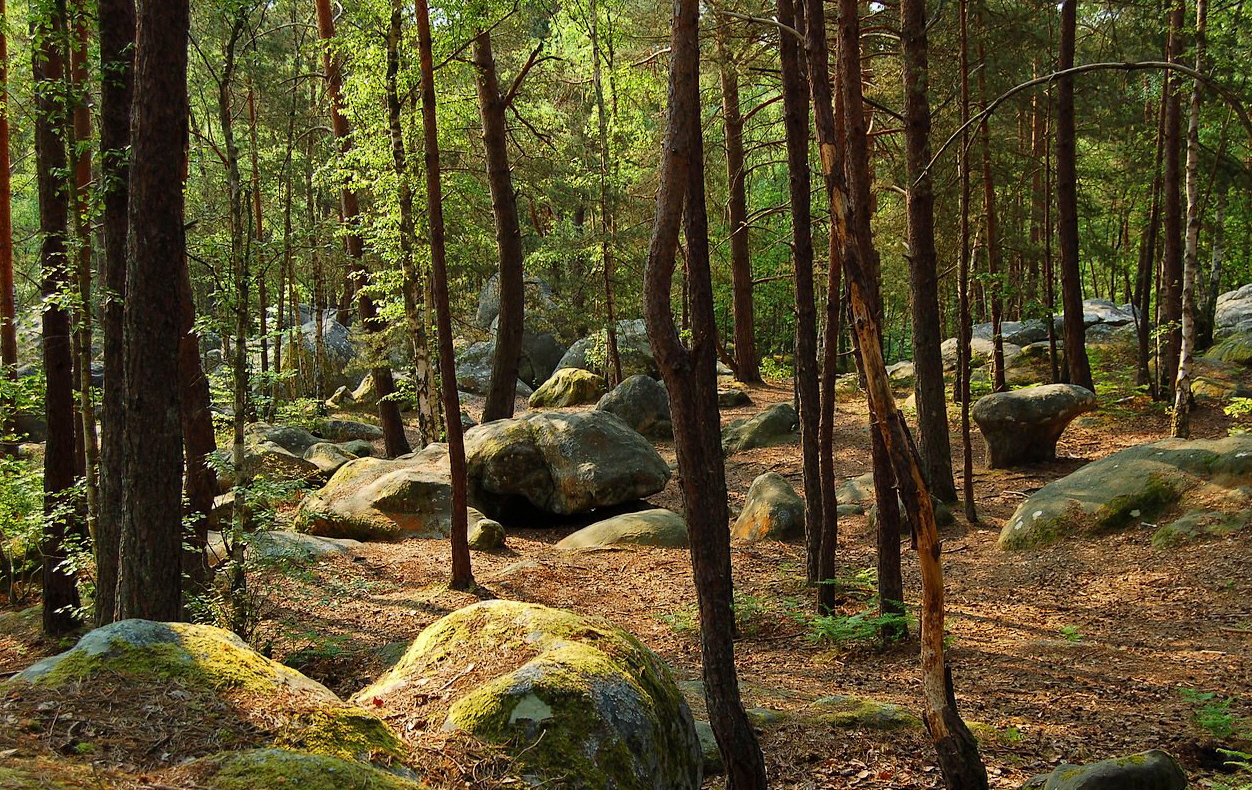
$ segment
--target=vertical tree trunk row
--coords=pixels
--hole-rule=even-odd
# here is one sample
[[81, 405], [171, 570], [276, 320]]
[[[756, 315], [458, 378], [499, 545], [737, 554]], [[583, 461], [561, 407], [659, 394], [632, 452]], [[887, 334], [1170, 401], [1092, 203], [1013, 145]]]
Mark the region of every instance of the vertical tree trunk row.
[[[1181, 78], [1171, 72], [1166, 75], [1167, 92], [1164, 137], [1163, 214], [1163, 247], [1158, 294], [1159, 314], [1158, 327], [1160, 331], [1157, 358], [1157, 375], [1159, 392], [1162, 398], [1172, 394], [1178, 367], [1181, 339], [1183, 258], [1182, 154], [1183, 138], [1181, 123]], [[1182, 29], [1184, 14], [1183, 0], [1170, 0], [1168, 58], [1171, 63], [1182, 63]]]

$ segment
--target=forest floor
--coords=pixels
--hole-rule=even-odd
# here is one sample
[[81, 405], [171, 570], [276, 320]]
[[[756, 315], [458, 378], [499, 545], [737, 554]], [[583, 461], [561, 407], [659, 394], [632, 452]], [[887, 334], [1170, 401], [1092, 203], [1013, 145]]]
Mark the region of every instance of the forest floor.
[[[1058, 461], [1028, 469], [995, 471], [983, 469], [981, 439], [974, 434], [976, 525], [961, 518], [943, 530], [949, 660], [962, 715], [977, 728], [993, 787], [1011, 788], [1061, 762], [1084, 762], [1159, 746], [1181, 757], [1197, 787], [1214, 786], [1214, 735], [1200, 724], [1204, 706], [1189, 692], [1214, 693], [1237, 729], [1252, 722], [1252, 548], [1241, 534], [1165, 549], [1152, 548], [1148, 527], [1099, 537], [1069, 540], [1048, 548], [1008, 553], [995, 546], [1001, 526], [1027, 494], [1095, 458], [1168, 435], [1168, 414], [1145, 395], [1102, 394], [1102, 409], [1077, 420], [1060, 440]], [[569, 553], [553, 548], [558, 540], [586, 522], [510, 525], [507, 549], [473, 556], [478, 593], [449, 591], [446, 543], [426, 540], [368, 545], [354, 557], [334, 556], [252, 580], [263, 614], [252, 643], [346, 696], [375, 679], [423, 627], [459, 607], [488, 596], [518, 599], [605, 617], [633, 632], [672, 666], [698, 717], [703, 717], [698, 622], [687, 550], [645, 548]], [[765, 542], [734, 546], [732, 556], [740, 630], [737, 657], [745, 704], [784, 714], [759, 730], [773, 788], [928, 788], [941, 786], [933, 749], [921, 727], [875, 730], [838, 729], [806, 715], [815, 699], [848, 693], [921, 712], [917, 635], [887, 648], [871, 642], [834, 643], [817, 637], [800, 545]], [[852, 615], [871, 606], [874, 535], [865, 516], [841, 517], [839, 554], [844, 612]], [[736, 454], [726, 462], [733, 517], [751, 481], [766, 470], [779, 472], [801, 490], [799, 447], [795, 443]], [[864, 401], [850, 397], [840, 404], [836, 463], [841, 480], [869, 471], [868, 421]], [[56, 646], [0, 634], [0, 672], [19, 669]], [[1201, 404], [1193, 416], [1193, 437], [1225, 437], [1232, 424], [1219, 407]], [[726, 422], [791, 397], [789, 386], [752, 387], [753, 406], [723, 412]], [[906, 603], [915, 611], [920, 593], [915, 557], [904, 542]], [[649, 503], [682, 511], [678, 486], [673, 482]], [[953, 458], [960, 488], [960, 422], [953, 421]], [[673, 462], [673, 443], [662, 443], [661, 454]], [[723, 777], [712, 777], [705, 786], [724, 787]]]

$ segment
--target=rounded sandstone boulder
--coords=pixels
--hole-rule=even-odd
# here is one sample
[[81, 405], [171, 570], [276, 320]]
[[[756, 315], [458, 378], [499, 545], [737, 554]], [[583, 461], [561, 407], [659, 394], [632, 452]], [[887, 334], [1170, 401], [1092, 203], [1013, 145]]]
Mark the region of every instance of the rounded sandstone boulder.
[[1001, 468], [1056, 459], [1056, 442], [1070, 422], [1079, 415], [1097, 407], [1096, 395], [1085, 388], [1070, 384], [1053, 384], [991, 394], [978, 400], [970, 413], [982, 433], [986, 444], [988, 467]]

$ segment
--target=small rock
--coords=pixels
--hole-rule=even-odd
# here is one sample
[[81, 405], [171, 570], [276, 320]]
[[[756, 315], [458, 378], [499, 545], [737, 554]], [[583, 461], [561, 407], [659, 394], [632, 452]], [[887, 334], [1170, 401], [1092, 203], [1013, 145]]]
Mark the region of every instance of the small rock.
[[748, 490], [744, 507], [731, 532], [732, 538], [747, 541], [795, 539], [804, 535], [805, 521], [805, 503], [784, 477], [774, 472], [767, 472], [757, 477]]
[[566, 407], [580, 405], [594, 402], [604, 391], [604, 379], [595, 373], [577, 368], [561, 368], [554, 373], [529, 398], [529, 405], [533, 408]]
[[475, 521], [471, 515], [477, 511], [471, 511], [470, 523], [468, 536], [469, 548], [480, 551], [488, 551], [502, 548], [505, 544], [506, 537], [504, 528], [499, 522], [481, 516]]
[[722, 435], [722, 444], [726, 456], [752, 449], [790, 441], [796, 437], [795, 430], [798, 420], [796, 412], [791, 403], [785, 402], [773, 406], [749, 418], [734, 421], [723, 428]]
[[587, 549], [624, 545], [679, 548], [689, 546], [686, 522], [680, 515], [665, 509], [658, 508], [619, 515], [587, 526], [566, 537], [556, 544], [556, 548], [564, 550]]

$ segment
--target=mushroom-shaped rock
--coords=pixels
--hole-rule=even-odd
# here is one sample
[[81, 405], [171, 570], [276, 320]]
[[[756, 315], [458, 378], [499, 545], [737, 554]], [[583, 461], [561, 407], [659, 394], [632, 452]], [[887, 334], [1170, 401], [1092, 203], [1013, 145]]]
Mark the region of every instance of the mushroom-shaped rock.
[[1075, 417], [1096, 407], [1096, 396], [1089, 390], [1072, 384], [1053, 384], [987, 395], [976, 402], [970, 413], [984, 436], [987, 452], [987, 465], [992, 468], [1003, 468], [1027, 463], [1053, 460], [1056, 456], [1056, 443], [1063, 431]]
[[683, 548], [689, 545], [686, 523], [683, 517], [667, 509], [658, 508], [618, 515], [582, 528], [558, 542], [556, 547], [563, 550], [590, 549], [624, 545], [634, 545], [654, 547]]
[[739, 452], [789, 441], [796, 437], [794, 431], [798, 421], [797, 413], [790, 402], [776, 404], [749, 418], [733, 421], [722, 429], [722, 445], [724, 454], [728, 456]]
[[[110, 763], [146, 764], [152, 760], [150, 730], [152, 720], [160, 721], [167, 732], [213, 732], [212, 742], [259, 746], [278, 745], [349, 759], [392, 758], [402, 753], [400, 741], [384, 722], [365, 710], [346, 704], [327, 688], [297, 671], [257, 653], [232, 633], [212, 626], [127, 619], [87, 632], [72, 649], [44, 660], [17, 674], [2, 686], [10, 714], [19, 715], [28, 708], [35, 713], [50, 701], [96, 733], [98, 743], [108, 745]], [[181, 753], [180, 757], [195, 757], [202, 742]], [[164, 747], [174, 753], [183, 739], [176, 737]]]
[[[1023, 502], [1002, 529], [998, 543], [1001, 549], [1014, 550], [1050, 544], [1075, 533], [1096, 534], [1154, 521], [1165, 511], [1182, 512], [1185, 520], [1189, 509], [1199, 508], [1214, 513], [1240, 514], [1252, 507], [1252, 499], [1246, 487], [1252, 484], [1252, 436], [1241, 435], [1215, 440], [1187, 440], [1170, 439], [1129, 447], [1084, 466], [1067, 476], [1050, 482]], [[1167, 530], [1171, 525], [1161, 525], [1158, 530]]]
[[628, 425], [645, 436], [667, 437], [672, 435], [672, 430], [669, 397], [664, 385], [649, 376], [638, 374], [627, 378], [611, 391], [601, 398], [596, 408], [616, 415]]
[[355, 697], [376, 706], [400, 727], [442, 727], [446, 731], [460, 731], [499, 745], [514, 757], [513, 769], [528, 786], [558, 786], [575, 790], [695, 790], [700, 787], [702, 756], [692, 716], [666, 665], [633, 636], [606, 621], [533, 604], [492, 599], [455, 611], [424, 630], [390, 671]]
[[1166, 752], [1154, 749], [1142, 753], [1115, 758], [1085, 765], [1062, 764], [1048, 774], [1037, 775], [1023, 786], [1023, 790], [1185, 790], [1187, 783], [1186, 775], [1177, 761]]
[[529, 405], [533, 408], [560, 407], [576, 406], [593, 402], [604, 392], [604, 379], [595, 373], [577, 368], [565, 368], [557, 370], [529, 397]]
[[805, 504], [785, 478], [775, 472], [767, 472], [757, 477], [749, 487], [744, 507], [732, 529], [731, 538], [748, 541], [756, 541], [768, 539], [783, 540], [800, 537], [804, 534], [805, 518]]
[[526, 505], [550, 513], [567, 515], [615, 505], [653, 495], [664, 488], [671, 474], [669, 466], [648, 441], [611, 413], [595, 410], [580, 412], [535, 412], [519, 418], [488, 422], [467, 431], [465, 437], [471, 500], [488, 514], [498, 518], [517, 505]]

